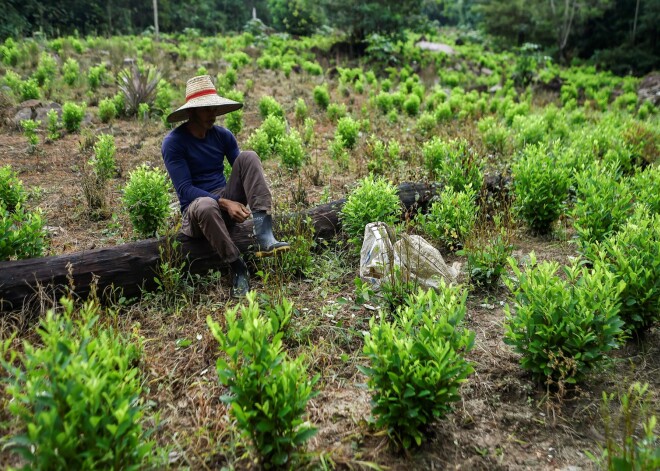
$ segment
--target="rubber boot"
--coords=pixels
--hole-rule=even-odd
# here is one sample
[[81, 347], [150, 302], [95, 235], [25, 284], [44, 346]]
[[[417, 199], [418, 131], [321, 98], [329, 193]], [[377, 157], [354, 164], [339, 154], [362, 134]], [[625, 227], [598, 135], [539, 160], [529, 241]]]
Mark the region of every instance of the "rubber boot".
[[257, 243], [257, 250], [255, 255], [258, 257], [262, 257], [271, 256], [283, 251], [287, 251], [291, 248], [287, 242], [276, 241], [272, 231], [272, 216], [264, 211], [254, 211], [253, 216], [254, 226], [253, 230]]
[[244, 298], [250, 290], [248, 269], [243, 259], [239, 257], [236, 261], [230, 263], [234, 274], [232, 287], [231, 290], [231, 296], [235, 298]]

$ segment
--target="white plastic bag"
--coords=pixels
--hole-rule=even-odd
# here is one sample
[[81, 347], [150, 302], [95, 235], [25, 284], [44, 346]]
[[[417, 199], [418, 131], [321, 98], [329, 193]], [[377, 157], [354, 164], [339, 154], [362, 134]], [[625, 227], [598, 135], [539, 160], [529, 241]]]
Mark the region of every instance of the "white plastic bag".
[[366, 225], [361, 253], [359, 275], [362, 280], [370, 282], [375, 290], [379, 289], [383, 280], [387, 280], [398, 267], [402, 274], [417, 282], [420, 287], [437, 289], [441, 279], [454, 284], [460, 271], [460, 263], [454, 263], [451, 267], [447, 266], [440, 252], [420, 236], [414, 235], [402, 234], [401, 239], [395, 242], [394, 231], [382, 222], [374, 222]]

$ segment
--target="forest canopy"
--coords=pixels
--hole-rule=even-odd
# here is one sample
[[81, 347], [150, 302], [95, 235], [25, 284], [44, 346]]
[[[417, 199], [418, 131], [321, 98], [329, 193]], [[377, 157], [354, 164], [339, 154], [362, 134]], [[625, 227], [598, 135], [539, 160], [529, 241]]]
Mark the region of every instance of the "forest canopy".
[[452, 26], [465, 30], [487, 33], [493, 40], [493, 46], [503, 48], [520, 47], [527, 43], [537, 44], [546, 54], [566, 63], [576, 59], [584, 59], [620, 74], [643, 74], [657, 68], [660, 61], [660, 0], [385, 0], [356, 2], [349, 0], [203, 0], [192, 2], [173, 0], [61, 0], [57, 1], [27, 0], [3, 0], [5, 17], [0, 26], [0, 39], [44, 35], [49, 38], [70, 35], [98, 35], [151, 34], [155, 31], [154, 7], [158, 6], [158, 30], [163, 33], [177, 33], [193, 29], [203, 36], [242, 31], [254, 14], [267, 26], [275, 31], [296, 35], [308, 35], [333, 28], [344, 33], [353, 44], [362, 43], [373, 35], [397, 39], [407, 30], [423, 32], [437, 26]]

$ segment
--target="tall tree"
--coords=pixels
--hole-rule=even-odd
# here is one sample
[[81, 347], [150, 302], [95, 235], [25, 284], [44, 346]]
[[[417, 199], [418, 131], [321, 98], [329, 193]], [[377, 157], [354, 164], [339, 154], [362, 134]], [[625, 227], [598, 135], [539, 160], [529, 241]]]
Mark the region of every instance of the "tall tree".
[[403, 33], [406, 28], [417, 28], [422, 22], [421, 12], [422, 4], [419, 0], [376, 0], [356, 2], [352, 0], [322, 0], [329, 23], [347, 32], [354, 43], [361, 42], [370, 35], [375, 33], [386, 36], [397, 36]]

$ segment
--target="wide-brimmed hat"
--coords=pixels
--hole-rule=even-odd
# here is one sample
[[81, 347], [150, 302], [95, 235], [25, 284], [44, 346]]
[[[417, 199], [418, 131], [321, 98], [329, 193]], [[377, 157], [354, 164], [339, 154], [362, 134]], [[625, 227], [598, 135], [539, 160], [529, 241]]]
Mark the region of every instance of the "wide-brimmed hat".
[[172, 123], [182, 121], [188, 119], [188, 110], [192, 108], [203, 107], [219, 107], [216, 116], [222, 115], [240, 109], [244, 104], [219, 96], [215, 87], [209, 75], [203, 75], [194, 77], [188, 80], [186, 86], [186, 103], [167, 116], [167, 122]]

